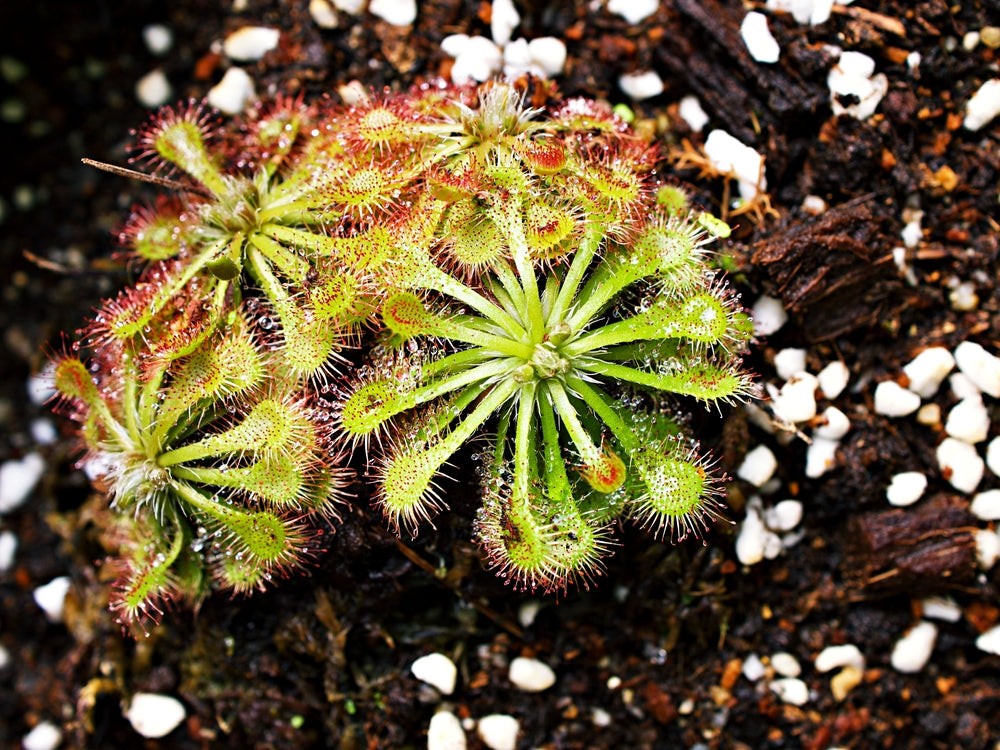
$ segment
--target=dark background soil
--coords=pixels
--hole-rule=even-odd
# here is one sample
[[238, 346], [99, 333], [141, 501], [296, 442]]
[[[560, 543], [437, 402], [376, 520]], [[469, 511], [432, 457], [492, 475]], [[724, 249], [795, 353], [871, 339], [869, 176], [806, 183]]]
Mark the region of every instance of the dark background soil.
[[[448, 512], [416, 540], [395, 541], [362, 500], [323, 541], [327, 550], [310, 574], [250, 600], [211, 599], [198, 613], [174, 612], [147, 638], [124, 638], [105, 609], [101, 551], [85, 518], [92, 493], [73, 465], [69, 426], [58, 423], [66, 439], [42, 449], [51, 467], [29, 503], [2, 520], [21, 539], [14, 567], [0, 579], [0, 640], [13, 659], [0, 673], [0, 746], [13, 747], [41, 719], [65, 726], [65, 747], [136, 747], [140, 739], [120, 715], [119, 700], [139, 690], [171, 693], [186, 702], [189, 721], [153, 747], [423, 747], [427, 723], [442, 699], [408, 673], [414, 658], [441, 649], [460, 666], [459, 688], [447, 702], [460, 717], [509, 712], [520, 720], [523, 748], [828, 747], [988, 748], [1000, 741], [1000, 658], [976, 650], [973, 640], [1000, 618], [998, 571], [975, 571], [967, 505], [938, 474], [933, 453], [939, 434], [910, 420], [889, 420], [871, 411], [872, 382], [895, 376], [921, 347], [973, 340], [998, 350], [996, 190], [1000, 173], [997, 121], [975, 134], [960, 128], [965, 100], [998, 69], [995, 49], [962, 50], [963, 33], [1000, 23], [997, 2], [857, 2], [819, 27], [797, 26], [789, 16], [769, 16], [784, 53], [776, 66], [757, 65], [747, 56], [737, 31], [746, 8], [737, 1], [661, 0], [659, 12], [634, 28], [594, 3], [519, 2], [519, 36], [566, 39], [570, 57], [558, 84], [562, 93], [626, 101], [616, 82], [621, 73], [652, 67], [667, 83], [665, 94], [635, 106], [671, 149], [691, 135], [676, 116], [676, 101], [697, 93], [713, 122], [766, 154], [774, 216], [743, 220], [727, 251], [738, 261], [734, 281], [750, 301], [763, 291], [783, 296], [793, 321], [759, 347], [751, 362], [764, 380], [776, 380], [770, 358], [784, 346], [805, 347], [812, 372], [838, 358], [848, 363], [854, 388], [836, 403], [853, 420], [834, 471], [815, 481], [804, 477], [804, 443], [782, 445], [748, 425], [741, 411], [691, 417], [731, 472], [749, 446], [766, 441], [779, 457], [780, 493], [805, 503], [804, 540], [777, 559], [742, 570], [733, 551], [734, 528], [722, 523], [706, 540], [670, 548], [627, 528], [607, 574], [593, 590], [547, 600], [532, 626], [517, 625], [518, 608], [533, 596], [512, 592], [481, 568], [469, 525], [476, 501], [471, 483], [454, 483]], [[25, 398], [26, 379], [96, 303], [128, 280], [129, 272], [111, 261], [111, 230], [146, 189], [80, 165], [81, 156], [124, 164], [129, 131], [147, 116], [132, 92], [138, 78], [160, 65], [174, 84], [175, 98], [200, 97], [221, 77], [226, 62], [211, 53], [212, 43], [245, 24], [269, 25], [283, 30], [281, 47], [248, 68], [260, 92], [331, 94], [348, 80], [398, 89], [449, 71], [439, 41], [450, 32], [489, 34], [487, 3], [427, 0], [413, 29], [394, 28], [366, 14], [341, 17], [337, 30], [318, 30], [304, 3], [250, 1], [240, 13], [229, 2], [66, 2], [0, 6], [1, 53], [27, 65], [23, 80], [0, 82], [0, 100], [14, 98], [27, 105], [24, 119], [0, 122], [0, 169], [3, 351], [0, 355], [0, 461], [34, 449], [27, 425], [46, 412]], [[889, 77], [890, 91], [869, 122], [831, 116], [825, 80], [832, 61], [824, 43], [868, 53]], [[893, 644], [917, 617], [919, 597], [947, 590], [964, 610], [958, 623], [940, 623], [932, 661], [917, 675], [901, 675], [888, 665]], [[764, 684], [738, 676], [743, 658], [779, 651], [795, 654], [813, 695], [802, 708], [783, 704]], [[863, 682], [839, 703], [811, 661], [824, 646], [855, 642], [869, 659]], [[885, 487], [893, 473], [924, 468], [941, 498], [886, 517]], [[903, 283], [889, 257], [903, 226], [903, 209], [919, 202], [926, 234], [913, 261], [917, 284]], [[537, 697], [517, 690], [507, 681], [506, 663], [516, 655], [535, 655], [557, 670], [557, 685]], [[75, 582], [65, 625], [47, 624], [30, 596], [34, 588], [63, 573]], [[152, 21], [172, 27], [175, 45], [162, 59], [148, 53], [139, 32]], [[951, 278], [976, 281], [980, 305], [957, 312], [946, 301]], [[799, 208], [807, 193], [843, 208], [815, 219]], [[730, 517], [739, 521], [749, 486], [732, 484]], [[706, 202], [722, 198], [723, 182], [703, 179], [696, 188]], [[890, 522], [903, 529], [904, 544], [876, 550]], [[595, 707], [610, 714], [609, 726], [593, 725]], [[892, 570], [891, 585], [873, 586], [870, 578]], [[904, 62], [914, 50], [922, 57], [916, 74]], [[944, 388], [937, 399], [945, 410], [954, 403]], [[940, 546], [921, 547], [930, 528]], [[998, 486], [989, 472], [979, 489]]]

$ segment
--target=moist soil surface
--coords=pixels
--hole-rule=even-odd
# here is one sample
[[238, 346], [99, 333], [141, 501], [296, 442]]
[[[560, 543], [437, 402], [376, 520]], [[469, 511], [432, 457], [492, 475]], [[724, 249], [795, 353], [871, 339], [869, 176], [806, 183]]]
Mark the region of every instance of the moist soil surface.
[[[224, 35], [248, 24], [281, 29], [280, 46], [246, 66], [259, 93], [335, 97], [348, 81], [397, 90], [450, 73], [452, 61], [439, 46], [449, 33], [490, 36], [490, 3], [422, 0], [413, 26], [393, 26], [372, 15], [337, 12], [337, 28], [320, 28], [305, 2], [172, 2], [3, 4], [0, 249], [3, 270], [0, 461], [9, 462], [39, 451], [49, 467], [28, 501], [0, 521], [19, 540], [13, 563], [0, 574], [0, 642], [10, 657], [0, 669], [0, 745], [14, 748], [42, 720], [63, 728], [63, 747], [424, 748], [429, 720], [442, 707], [471, 722], [492, 713], [519, 720], [518, 748], [995, 747], [1000, 740], [1000, 657], [977, 648], [976, 639], [1000, 619], [1000, 567], [977, 564], [977, 538], [993, 524], [969, 513], [971, 495], [956, 490], [934, 456], [956, 396], [946, 383], [930, 399], [942, 416], [890, 418], [874, 411], [874, 386], [888, 379], [907, 385], [901, 368], [924, 348], [972, 341], [995, 353], [1000, 347], [996, 277], [1000, 120], [973, 132], [963, 127], [965, 104], [982, 83], [997, 76], [997, 2], [854, 2], [818, 26], [800, 25], [787, 13], [767, 13], [782, 54], [777, 64], [758, 64], [748, 54], [738, 31], [748, 5], [734, 0], [661, 0], [657, 12], [634, 25], [594, 3], [514, 2], [522, 17], [514, 36], [565, 40], [569, 58], [556, 83], [561, 94], [630, 104], [641, 127], [662, 142], [666, 178], [688, 182], [704, 205], [726, 214], [737, 185], [704, 166], [702, 146], [708, 129], [722, 128], [766, 156], [768, 200], [729, 220], [738, 228], [721, 250], [747, 305], [766, 294], [781, 300], [790, 320], [756, 345], [748, 361], [764, 383], [781, 387], [774, 355], [788, 348], [804, 349], [810, 373], [839, 360], [851, 373], [847, 389], [818, 407], [837, 406], [851, 421], [828, 472], [806, 474], [808, 423], [797, 433], [764, 429], [769, 421], [738, 406], [712, 414], [679, 402], [696, 433], [732, 476], [749, 450], [766, 444], [778, 459], [775, 479], [762, 491], [739, 478], [729, 481], [727, 517], [703, 539], [663, 545], [628, 527], [605, 573], [589, 589], [548, 597], [513, 591], [482, 566], [470, 525], [477, 504], [475, 480], [457, 471], [445, 497], [450, 508], [416, 538], [395, 539], [369, 504], [364, 484], [307, 572], [251, 598], [211, 597], [198, 612], [171, 611], [145, 636], [123, 635], [106, 609], [108, 576], [89, 515], [104, 506], [78, 470], [71, 427], [28, 398], [25, 384], [98, 303], [136, 275], [113, 259], [113, 231], [134, 202], [153, 198], [154, 189], [80, 165], [81, 157], [126, 164], [129, 132], [148, 116], [133, 92], [138, 78], [159, 67], [173, 84], [173, 101], [204, 97], [230, 63], [217, 51]], [[777, 557], [743, 566], [734, 551], [741, 520], [755, 494], [767, 508], [786, 498], [801, 501], [804, 515]], [[866, 53], [888, 82], [874, 116], [834, 115], [826, 76], [838, 59], [834, 47]], [[893, 668], [890, 657], [898, 640], [922, 618], [930, 595], [950, 597], [956, 618], [939, 621], [930, 660], [911, 674]], [[142, 740], [121, 713], [136, 692], [166, 693], [183, 701], [188, 719], [162, 740]], [[444, 697], [409, 672], [414, 659], [438, 650], [460, 668], [456, 692]], [[555, 669], [556, 683], [537, 695], [512, 686], [506, 667], [517, 656], [533, 656]], [[35, 588], [62, 574], [73, 580], [62, 623], [49, 623], [31, 597]], [[884, 494], [892, 476], [903, 471], [924, 471], [929, 487], [915, 506], [891, 508]], [[818, 672], [813, 660], [826, 646], [855, 643], [867, 660], [858, 673]], [[632, 103], [619, 87], [619, 75], [653, 69], [665, 83], [662, 95]], [[784, 657], [798, 661], [807, 694], [801, 701], [780, 694]], [[159, 58], [147, 50], [140, 31], [152, 22], [172, 29], [174, 45]], [[694, 132], [677, 113], [680, 99], [695, 95], [710, 119], [704, 133]], [[986, 396], [993, 440], [1000, 425], [998, 401]], [[916, 219], [921, 231], [904, 246], [902, 230]], [[988, 469], [977, 491], [1000, 487]], [[468, 747], [487, 747], [471, 727]]]

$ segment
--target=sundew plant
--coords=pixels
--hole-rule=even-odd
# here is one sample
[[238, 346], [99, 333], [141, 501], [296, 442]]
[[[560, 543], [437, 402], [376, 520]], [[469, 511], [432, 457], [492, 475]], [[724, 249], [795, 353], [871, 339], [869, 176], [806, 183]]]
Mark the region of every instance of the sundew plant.
[[586, 99], [548, 100], [535, 109], [510, 84], [492, 83], [478, 88], [426, 85], [400, 95], [382, 94], [350, 107], [279, 100], [221, 131], [197, 105], [163, 110], [137, 133], [137, 155], [172, 192], [153, 205], [134, 209], [119, 238], [144, 269], [136, 283], [102, 306], [83, 332], [79, 355], [58, 357], [54, 376], [64, 409], [80, 422], [89, 465], [98, 467], [123, 541], [116, 552], [125, 571], [112, 604], [126, 623], [175, 598], [196, 602], [214, 587], [244, 592], [257, 588], [311, 553], [312, 520], [329, 522], [345, 488], [345, 453], [366, 464], [361, 476], [394, 532], [414, 532], [446, 505], [442, 479], [461, 447], [475, 442], [483, 501], [474, 525], [489, 564], [518, 587], [558, 591], [599, 574], [618, 518], [630, 518], [659, 537], [676, 540], [701, 531], [719, 512], [719, 482], [694, 441], [670, 416], [669, 393], [711, 405], [746, 398], [754, 388], [739, 359], [752, 329], [735, 296], [712, 269], [706, 247], [730, 231], [724, 222], [690, 207], [683, 193], [657, 177], [658, 152], [603, 105]]

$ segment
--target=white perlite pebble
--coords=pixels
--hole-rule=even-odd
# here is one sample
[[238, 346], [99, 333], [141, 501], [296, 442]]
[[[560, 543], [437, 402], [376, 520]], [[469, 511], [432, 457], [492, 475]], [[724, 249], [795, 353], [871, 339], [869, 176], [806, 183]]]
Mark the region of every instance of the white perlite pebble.
[[664, 83], [658, 74], [652, 71], [644, 71], [620, 76], [618, 82], [621, 89], [625, 94], [634, 100], [639, 101], [659, 95], [664, 91]]
[[751, 147], [746, 145], [725, 131], [717, 129], [710, 132], [705, 141], [704, 152], [712, 167], [720, 173], [737, 178], [740, 197], [745, 201], [751, 201], [757, 198], [760, 192], [766, 191], [767, 184], [764, 169], [764, 157]]
[[815, 436], [806, 451], [806, 463], [805, 474], [811, 478], [818, 478], [834, 467], [836, 463], [836, 451], [839, 445], [838, 441]]
[[965, 312], [974, 310], [978, 308], [980, 301], [978, 294], [976, 292], [976, 286], [974, 282], [968, 281], [959, 284], [949, 292], [949, 302], [953, 310]]
[[789, 320], [783, 302], [779, 299], [765, 295], [758, 298], [751, 308], [751, 315], [756, 336], [768, 336], [779, 330]]
[[511, 716], [504, 714], [493, 714], [482, 717], [478, 722], [477, 732], [485, 744], [492, 750], [515, 750], [519, 728], [519, 721]]
[[1000, 558], [1000, 535], [991, 530], [985, 529], [977, 529], [975, 532], [976, 556], [978, 566], [983, 570], [990, 570]]
[[771, 682], [770, 687], [778, 696], [783, 702], [800, 707], [809, 701], [809, 693], [808, 686], [800, 679], [792, 677], [785, 677]]
[[962, 616], [962, 611], [958, 604], [951, 597], [935, 596], [924, 598], [921, 602], [923, 616], [929, 619], [951, 622], [958, 622]]
[[766, 672], [765, 666], [759, 656], [755, 653], [751, 653], [743, 662], [742, 667], [742, 673], [750, 682], [755, 682], [765, 676]]
[[907, 632], [895, 645], [890, 658], [890, 662], [893, 668], [900, 672], [907, 673], [916, 673], [922, 670], [930, 658], [937, 636], [937, 628], [933, 623], [926, 621], [921, 621]]
[[451, 71], [452, 82], [459, 85], [473, 82], [485, 82], [501, 69], [503, 64], [503, 54], [499, 47], [486, 37], [480, 36], [467, 37], [466, 35], [459, 34], [446, 37], [442, 42], [442, 51], [456, 58]]
[[990, 654], [1000, 655], [1000, 625], [997, 625], [981, 634], [975, 641], [977, 648]]
[[242, 62], [248, 62], [260, 60], [265, 54], [278, 46], [281, 31], [273, 28], [256, 26], [248, 26], [237, 30], [228, 36], [223, 43], [223, 52], [229, 59]]
[[927, 477], [922, 472], [913, 471], [905, 472], [894, 475], [886, 492], [888, 503], [894, 506], [901, 507], [912, 505], [923, 495], [928, 483]]
[[964, 127], [969, 130], [975, 131], [980, 129], [1000, 113], [1000, 79], [994, 78], [983, 83], [966, 104], [966, 115], [963, 122]]
[[909, 381], [909, 389], [923, 398], [929, 398], [934, 395], [943, 381], [955, 366], [955, 360], [951, 353], [943, 347], [931, 347], [922, 351], [909, 363], [902, 368]]
[[[832, 67], [828, 75], [827, 84], [831, 94], [831, 107], [835, 116], [847, 114], [861, 120], [867, 120], [874, 113], [879, 103], [888, 90], [888, 80], [884, 73], [874, 74], [875, 62], [871, 57], [859, 52], [849, 51], [842, 53], [837, 64]], [[854, 101], [845, 107], [840, 97]]]
[[0, 465], [0, 517], [20, 507], [28, 497], [44, 473], [45, 469], [45, 462], [41, 455], [36, 452], [30, 452], [18, 460], [9, 460]]
[[23, 750], [53, 750], [60, 745], [62, 738], [62, 731], [55, 725], [47, 721], [43, 721], [38, 724], [26, 735], [22, 739], [22, 746]]
[[827, 399], [835, 399], [840, 395], [846, 386], [849, 380], [849, 370], [846, 364], [840, 361], [836, 361], [828, 364], [818, 373], [817, 378], [820, 390]]
[[173, 92], [170, 83], [162, 70], [156, 69], [141, 77], [135, 85], [135, 95], [140, 104], [148, 108], [157, 108], [166, 103], [171, 97]]
[[511, 661], [508, 675], [511, 682], [519, 689], [528, 692], [541, 692], [552, 686], [556, 680], [555, 672], [546, 664], [536, 659], [523, 657], [517, 657]]
[[1000, 359], [987, 351], [980, 345], [974, 342], [964, 341], [957, 346], [954, 353], [955, 360], [961, 372], [973, 382], [979, 389], [995, 398], [1000, 398]]
[[767, 0], [766, 7], [771, 10], [790, 12], [795, 20], [800, 24], [818, 25], [825, 22], [829, 18], [833, 4], [833, 0]]
[[968, 377], [964, 373], [958, 372], [953, 374], [948, 378], [949, 386], [954, 396], [959, 400], [972, 397], [981, 397], [982, 392], [976, 384]]
[[901, 233], [901, 238], [905, 247], [912, 249], [916, 248], [923, 238], [923, 231], [918, 220], [906, 223]]
[[929, 426], [935, 426], [940, 424], [941, 418], [941, 411], [939, 406], [934, 403], [928, 403], [922, 405], [916, 414], [916, 420], [921, 424]]
[[817, 672], [824, 673], [837, 668], [848, 666], [863, 670], [866, 663], [866, 659], [855, 644], [844, 644], [835, 646], [828, 646], [819, 653], [814, 661], [814, 666]]
[[531, 627], [534, 623], [542, 607], [542, 602], [536, 599], [532, 599], [524, 602], [519, 606], [518, 611], [517, 618], [520, 625], [525, 628]]
[[981, 398], [977, 396], [963, 399], [950, 411], [945, 426], [946, 432], [951, 436], [969, 443], [974, 444], [984, 441], [988, 435], [990, 424], [989, 415]]
[[759, 445], [747, 454], [737, 471], [737, 476], [757, 487], [764, 485], [773, 475], [777, 467], [777, 461], [772, 451], [765, 445]]
[[936, 451], [939, 467], [953, 487], [963, 492], [969, 493], [974, 492], [980, 481], [984, 471], [984, 463], [977, 453], [974, 447], [966, 442], [949, 437], [942, 441]]
[[360, 13], [366, 0], [332, 0], [335, 7], [339, 10], [352, 15]]
[[54, 443], [58, 440], [58, 432], [51, 420], [39, 418], [32, 421], [29, 426], [29, 431], [32, 438], [36, 445], [50, 445]]
[[565, 44], [560, 40], [553, 37], [544, 37], [533, 40], [518, 39], [507, 45], [503, 51], [503, 75], [514, 78], [524, 74], [529, 74], [542, 78], [547, 78], [562, 73], [567, 55]]
[[816, 377], [806, 372], [800, 372], [785, 383], [777, 394], [772, 395], [772, 409], [777, 417], [789, 423], [796, 423], [808, 421], [816, 416], [817, 408], [815, 394], [818, 384]]
[[806, 371], [806, 350], [798, 348], [787, 348], [781, 350], [774, 355], [774, 365], [777, 372], [778, 376], [784, 380], [788, 380], [797, 375]]
[[314, 21], [320, 28], [329, 29], [336, 29], [339, 23], [336, 12], [327, 0], [310, 0], [309, 7], [309, 12]]
[[513, 31], [520, 22], [520, 17], [511, 0], [493, 0], [491, 12], [490, 26], [492, 39], [498, 46], [503, 47], [511, 41]]
[[821, 414], [822, 423], [816, 426], [813, 431], [813, 436], [830, 440], [838, 440], [845, 436], [850, 429], [850, 421], [846, 415], [840, 410], [833, 406], [828, 406]]
[[791, 499], [787, 499], [780, 502], [765, 511], [764, 518], [765, 525], [774, 532], [788, 532], [795, 528], [801, 521], [803, 514], [803, 507], [801, 502]]
[[764, 14], [751, 10], [745, 17], [741, 25], [741, 35], [749, 53], [757, 62], [766, 63], [774, 63], [778, 61], [780, 54], [780, 47], [769, 30], [767, 18]]
[[686, 122], [693, 132], [701, 132], [704, 127], [709, 121], [709, 117], [696, 97], [692, 95], [687, 95], [680, 100], [678, 109], [678, 113], [682, 119]]
[[152, 24], [145, 26], [142, 30], [142, 36], [148, 50], [153, 54], [159, 56], [164, 54], [172, 48], [173, 40], [173, 33], [170, 28], [162, 24]]
[[989, 521], [1000, 520], [1000, 489], [993, 489], [976, 494], [973, 499], [969, 510], [980, 520]]
[[986, 454], [986, 463], [994, 475], [1000, 476], [1000, 437], [996, 437], [988, 443]]
[[465, 733], [460, 721], [453, 713], [446, 711], [440, 711], [431, 718], [428, 729], [427, 738], [427, 750], [465, 750], [467, 746]]
[[909, 415], [916, 411], [921, 405], [921, 399], [919, 395], [902, 387], [894, 381], [885, 381], [877, 384], [874, 395], [874, 408], [877, 413], [892, 417], [900, 417]]
[[0, 531], [0, 575], [7, 573], [13, 565], [19, 541], [17, 535], [13, 532], [9, 530]]
[[41, 371], [30, 376], [26, 384], [26, 388], [29, 399], [31, 403], [37, 406], [42, 406], [57, 393], [54, 384], [54, 368], [51, 364], [47, 364]]
[[227, 114], [237, 114], [243, 111], [248, 103], [255, 95], [254, 85], [252, 79], [242, 68], [232, 67], [225, 74], [220, 82], [210, 90], [207, 96], [207, 100], [210, 105]]
[[747, 504], [747, 516], [740, 525], [735, 544], [735, 552], [740, 563], [747, 566], [756, 564], [765, 558], [772, 559], [781, 553], [782, 545], [780, 537], [772, 531], [766, 528], [758, 500]]
[[50, 622], [59, 623], [63, 621], [63, 617], [65, 600], [71, 586], [71, 579], [67, 576], [60, 576], [53, 579], [48, 583], [35, 589], [33, 593], [33, 598], [36, 603], [43, 611]]
[[607, 8], [609, 12], [620, 15], [629, 23], [635, 25], [656, 12], [658, 8], [658, 0], [608, 0]]
[[0, 644], [0, 670], [2, 670], [9, 666], [11, 661], [9, 649]]
[[[371, 14], [381, 18], [391, 25], [404, 27], [413, 24], [416, 18], [417, 12], [416, 0], [371, 0], [368, 9]], [[497, 3], [493, 3], [495, 8]]]
[[599, 707], [594, 707], [591, 712], [591, 720], [594, 725], [598, 727], [606, 727], [611, 725], [613, 718], [609, 712]]
[[183, 704], [175, 698], [167, 695], [152, 693], [136, 693], [124, 714], [136, 732], [142, 736], [151, 739], [164, 737], [174, 730], [186, 717], [186, 710]]
[[433, 686], [444, 695], [451, 695], [454, 691], [457, 674], [457, 668], [453, 661], [443, 653], [432, 653], [421, 657], [414, 661], [411, 667], [412, 674], [418, 679]]
[[801, 673], [801, 667], [797, 659], [791, 654], [787, 652], [777, 652], [771, 656], [770, 661], [771, 665], [777, 673], [785, 677], [798, 677]]

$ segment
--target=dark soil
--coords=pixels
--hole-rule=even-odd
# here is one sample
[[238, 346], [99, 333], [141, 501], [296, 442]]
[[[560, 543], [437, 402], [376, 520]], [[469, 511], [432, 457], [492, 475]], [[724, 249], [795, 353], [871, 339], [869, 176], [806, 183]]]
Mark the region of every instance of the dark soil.
[[[961, 128], [965, 101], [997, 71], [998, 52], [985, 45], [962, 49], [964, 33], [1000, 23], [1000, 4], [858, 0], [818, 27], [798, 26], [789, 16], [768, 14], [783, 55], [775, 66], [753, 63], [738, 35], [745, 5], [737, 0], [661, 0], [658, 13], [634, 27], [595, 4], [514, 0], [523, 18], [516, 36], [564, 38], [571, 55], [557, 85], [563, 94], [628, 101], [616, 84], [621, 73], [654, 68], [668, 85], [664, 94], [634, 106], [643, 126], [657, 129], [668, 153], [702, 142], [677, 116], [676, 101], [696, 93], [712, 121], [765, 154], [772, 212], [743, 216], [730, 246], [736, 284], [748, 301], [765, 292], [782, 297], [792, 321], [758, 347], [751, 362], [763, 380], [777, 382], [772, 355], [787, 346], [806, 348], [812, 373], [840, 358], [851, 370], [851, 387], [835, 402], [852, 420], [834, 470], [817, 480], [804, 476], [804, 442], [784, 443], [750, 425], [741, 410], [691, 417], [731, 473], [749, 447], [765, 442], [777, 453], [782, 486], [772, 500], [795, 496], [805, 504], [802, 541], [773, 560], [743, 569], [734, 555], [735, 526], [720, 524], [703, 544], [660, 545], [631, 528], [594, 589], [546, 599], [530, 627], [518, 625], [518, 608], [538, 597], [512, 592], [481, 566], [469, 523], [476, 503], [472, 481], [452, 484], [448, 512], [416, 539], [395, 540], [361, 500], [324, 539], [326, 550], [310, 573], [250, 599], [211, 598], [198, 613], [175, 612], [138, 642], [121, 634], [105, 608], [107, 580], [87, 514], [101, 502], [76, 470], [69, 425], [58, 423], [65, 440], [41, 448], [51, 467], [30, 501], [1, 522], [20, 538], [14, 566], [0, 578], [0, 641], [12, 658], [0, 671], [0, 746], [12, 747], [40, 720], [64, 726], [63, 747], [137, 747], [141, 741], [121, 715], [120, 702], [137, 691], [169, 692], [184, 701], [190, 718], [170, 736], [147, 747], [374, 748], [424, 747], [427, 724], [443, 699], [410, 675], [409, 664], [430, 651], [444, 651], [460, 666], [459, 688], [445, 701], [460, 718], [506, 712], [520, 719], [522, 748], [826, 747], [993, 748], [1000, 740], [1000, 658], [976, 649], [975, 638], [1000, 620], [1000, 569], [977, 571], [969, 505], [941, 476], [933, 453], [942, 431], [872, 411], [873, 383], [895, 377], [920, 348], [973, 340], [995, 352], [1000, 346], [997, 203], [1000, 119], [975, 133]], [[347, 81], [397, 89], [450, 72], [439, 43], [447, 33], [489, 34], [489, 2], [422, 0], [416, 26], [401, 30], [364, 13], [321, 31], [302, 2], [251, 0], [237, 13], [229, 2], [145, 2], [0, 5], [5, 55], [26, 65], [22, 80], [0, 82], [1, 99], [23, 102], [25, 116], [0, 120], [3, 276], [0, 462], [35, 449], [28, 425], [47, 413], [25, 397], [25, 380], [98, 301], [131, 278], [112, 260], [111, 230], [145, 188], [80, 165], [81, 156], [124, 164], [129, 131], [147, 116], [132, 93], [136, 80], [154, 67], [163, 67], [179, 98], [204, 96], [227, 65], [211, 45], [244, 24], [281, 28], [281, 47], [247, 67], [261, 92], [332, 96]], [[873, 119], [833, 118], [826, 81], [832, 44], [867, 53], [889, 78], [889, 90]], [[900, 674], [888, 662], [894, 644], [919, 615], [920, 598], [936, 591], [951, 594], [964, 612], [959, 622], [942, 622], [931, 662], [917, 675]], [[746, 656], [792, 652], [812, 693], [804, 707], [785, 704], [767, 686], [739, 674]], [[839, 702], [811, 662], [825, 645], [856, 643], [869, 661], [861, 683]], [[556, 669], [557, 684], [539, 696], [518, 691], [507, 679], [506, 664], [517, 655], [534, 655]], [[890, 511], [883, 492], [893, 474], [917, 468], [932, 478], [927, 498], [911, 508]], [[63, 573], [74, 579], [65, 624], [47, 624], [31, 597], [34, 588]], [[892, 260], [907, 209], [922, 208], [924, 237], [909, 259], [916, 283], [905, 281]], [[152, 21], [166, 23], [175, 34], [174, 48], [158, 60], [146, 50], [139, 30]], [[727, 190], [722, 179], [663, 165], [717, 205]], [[956, 311], [948, 301], [954, 281], [973, 281], [979, 305]], [[732, 482], [729, 517], [739, 522], [751, 486]], [[807, 194], [822, 196], [832, 210], [815, 217], [801, 209]], [[944, 387], [935, 399], [946, 413], [955, 401]], [[999, 404], [987, 398], [994, 427], [1000, 425]], [[606, 711], [611, 723], [597, 727], [593, 710]], [[979, 489], [1000, 486], [988, 471]], [[472, 731], [469, 748], [485, 747]]]

